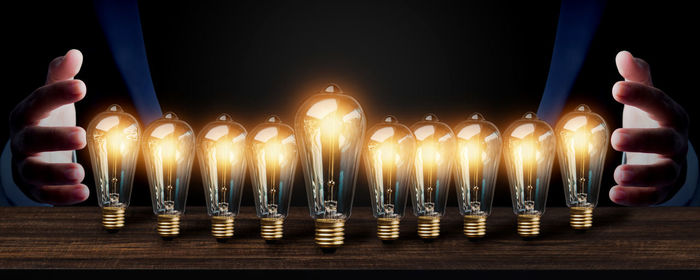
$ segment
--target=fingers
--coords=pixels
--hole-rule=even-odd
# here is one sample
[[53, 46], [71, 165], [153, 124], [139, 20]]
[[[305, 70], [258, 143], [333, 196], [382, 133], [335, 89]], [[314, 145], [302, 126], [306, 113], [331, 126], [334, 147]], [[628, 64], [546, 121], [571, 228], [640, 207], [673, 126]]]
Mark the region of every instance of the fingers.
[[614, 203], [627, 206], [648, 206], [657, 204], [663, 202], [665, 195], [664, 190], [659, 188], [649, 187], [620, 186], [619, 186], [614, 186], [609, 193], [609, 197]]
[[80, 127], [51, 127], [31, 126], [23, 129], [18, 133], [14, 135], [12, 143], [12, 150], [14, 155], [31, 155], [42, 152], [57, 151], [65, 151], [76, 150], [84, 148], [86, 144], [86, 132]]
[[76, 184], [74, 185], [63, 185], [53, 186], [49, 185], [40, 187], [35, 190], [33, 195], [38, 201], [55, 205], [71, 205], [85, 201], [89, 196], [89, 190], [87, 186], [83, 184]]
[[681, 171], [681, 169], [677, 163], [670, 159], [664, 159], [656, 163], [647, 165], [637, 165], [627, 164], [618, 166], [614, 173], [614, 178], [617, 183], [622, 186], [651, 187], [663, 187], [671, 185], [675, 183]]
[[71, 49], [63, 56], [55, 58], [49, 65], [49, 68], [46, 81], [47, 85], [58, 81], [74, 79], [72, 78], [77, 75], [80, 70], [82, 63], [83, 57], [81, 52], [75, 49]]
[[633, 57], [631, 53], [627, 51], [620, 51], [615, 58], [618, 71], [623, 78], [627, 81], [631, 81], [641, 83], [647, 86], [653, 86], [650, 72], [649, 65], [642, 59]]
[[611, 92], [615, 100], [626, 105], [633, 106], [642, 110], [649, 114], [649, 117], [655, 120], [664, 126], [677, 127], [683, 129], [687, 128], [688, 124], [688, 116], [684, 109], [661, 90], [635, 82], [616, 82]]
[[670, 157], [680, 154], [684, 154], [687, 150], [687, 140], [674, 129], [665, 127], [658, 128], [619, 128], [614, 131], [611, 137], [611, 145], [615, 150], [625, 152], [631, 152], [652, 153], [659, 154]]
[[81, 165], [76, 163], [48, 163], [40, 160], [34, 157], [29, 157], [19, 163], [18, 168], [19, 175], [23, 178], [25, 182], [35, 186], [52, 185], [62, 185], [79, 184], [84, 178], [85, 174]]
[[44, 86], [36, 90], [15, 107], [10, 116], [11, 129], [18, 129], [26, 125], [32, 125], [36, 124], [42, 119], [46, 118], [51, 111], [63, 105], [73, 103], [79, 101], [85, 96], [86, 90], [85, 84], [79, 80], [70, 80], [68, 81], [63, 81]]

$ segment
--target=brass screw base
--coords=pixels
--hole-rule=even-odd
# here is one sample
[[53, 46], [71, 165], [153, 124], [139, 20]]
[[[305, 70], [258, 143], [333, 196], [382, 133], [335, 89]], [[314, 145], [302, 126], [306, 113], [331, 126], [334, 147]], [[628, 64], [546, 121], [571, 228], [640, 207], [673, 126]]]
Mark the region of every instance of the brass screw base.
[[464, 215], [464, 234], [469, 238], [480, 238], [486, 235], [486, 216], [478, 215]]
[[283, 238], [283, 228], [284, 218], [261, 218], [260, 222], [261, 226], [261, 237], [266, 241], [275, 241]]
[[524, 238], [531, 238], [535, 237], [539, 235], [540, 227], [540, 216], [536, 215], [527, 214], [517, 215], [517, 230], [519, 235]]
[[427, 239], [434, 239], [440, 236], [440, 216], [418, 216], [418, 234], [420, 238]]
[[334, 249], [339, 247], [344, 244], [344, 227], [345, 221], [340, 219], [315, 219], [315, 226], [316, 227], [315, 234], [315, 240], [316, 244], [323, 248], [330, 248]]
[[230, 216], [212, 216], [212, 229], [211, 231], [213, 236], [219, 241], [223, 242], [229, 238], [233, 237], [234, 233], [234, 217]]
[[180, 217], [179, 215], [165, 214], [161, 214], [163, 215], [158, 215], [157, 231], [162, 238], [166, 240], [169, 240], [179, 235]]
[[571, 227], [577, 230], [584, 230], [588, 229], [592, 227], [592, 217], [593, 207], [570, 207], [570, 223]]
[[124, 227], [125, 216], [125, 212], [126, 208], [122, 207], [104, 207], [102, 210], [102, 216], [103, 218], [102, 223], [105, 229], [110, 232], [115, 232]]
[[400, 220], [397, 218], [378, 218], [377, 223], [377, 236], [383, 241], [392, 241], [398, 239], [399, 235], [399, 228]]

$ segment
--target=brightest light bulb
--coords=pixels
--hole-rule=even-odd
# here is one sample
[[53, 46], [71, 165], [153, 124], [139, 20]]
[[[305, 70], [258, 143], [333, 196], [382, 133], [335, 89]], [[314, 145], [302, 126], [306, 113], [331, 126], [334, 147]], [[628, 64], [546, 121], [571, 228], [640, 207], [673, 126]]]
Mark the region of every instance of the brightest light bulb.
[[308, 202], [311, 216], [316, 220], [316, 243], [322, 248], [332, 250], [342, 245], [344, 241], [344, 224], [351, 211], [357, 172], [366, 123], [364, 112], [358, 102], [353, 98], [344, 94], [337, 85], [330, 84], [319, 93], [306, 100], [297, 112], [294, 126], [297, 137], [297, 143], [305, 176]]
[[378, 222], [377, 235], [384, 243], [399, 238], [399, 223], [404, 214], [412, 170], [415, 147], [415, 140], [409, 128], [401, 124], [392, 116], [386, 116], [383, 122], [377, 124], [369, 129], [364, 150], [364, 164], [368, 181], [373, 213]]
[[502, 142], [500, 132], [494, 124], [484, 119], [482, 115], [475, 113], [468, 119], [458, 124], [454, 129], [457, 139], [458, 156], [456, 162], [455, 172], [458, 201], [460, 213], [464, 216], [464, 234], [470, 238], [479, 238], [484, 236], [486, 232], [486, 218], [490, 215], [501, 152]]
[[158, 216], [158, 223], [157, 230], [162, 238], [168, 240], [173, 238], [179, 234], [180, 217], [184, 214], [192, 165], [195, 152], [195, 135], [190, 126], [186, 122], [179, 120], [175, 114], [168, 112], [148, 126], [145, 131], [143, 140], [141, 144], [144, 156], [149, 183], [153, 209], [154, 213]]
[[111, 105], [106, 111], [99, 114], [88, 124], [87, 137], [87, 145], [89, 150], [95, 182], [98, 205], [103, 209], [103, 225], [105, 229], [111, 232], [117, 231], [124, 226], [125, 211], [129, 204], [140, 138], [140, 126], [133, 116], [124, 112], [119, 105]]
[[247, 133], [244, 127], [238, 123], [234, 122], [228, 114], [220, 114], [216, 120], [207, 124], [197, 136], [197, 151], [203, 184], [208, 214], [211, 218], [212, 226], [212, 235], [220, 242], [224, 242], [234, 236], [234, 219], [238, 214], [245, 177], [246, 161], [244, 152]]
[[418, 217], [418, 235], [425, 240], [437, 238], [440, 232], [440, 219], [445, 210], [456, 146], [455, 136], [450, 127], [439, 121], [435, 115], [429, 114], [420, 121], [411, 126], [411, 130], [415, 136], [417, 149], [414, 155], [414, 169], [415, 173], [413, 185], [411, 189], [414, 214]]
[[576, 230], [584, 230], [592, 227], [592, 211], [597, 204], [605, 157], [608, 148], [609, 130], [604, 120], [599, 115], [594, 113], [585, 105], [579, 105], [574, 111], [566, 114], [558, 123], [556, 129], [556, 134], [558, 138], [558, 153], [566, 201], [567, 205], [570, 209], [570, 225]]
[[534, 113], [529, 112], [509, 126], [504, 133], [504, 152], [514, 212], [518, 218], [518, 232], [521, 237], [529, 238], [539, 236], [540, 226], [540, 217], [544, 214], [552, 166], [555, 154], [556, 138], [550, 126], [543, 121], [539, 120]]
[[293, 129], [284, 123], [276, 116], [269, 116], [265, 122], [255, 127], [251, 132], [251, 136], [246, 148], [253, 188], [257, 215], [260, 219], [261, 227], [261, 237], [267, 242], [273, 242], [283, 238], [283, 223], [289, 212], [290, 200], [292, 192], [297, 160], [297, 144]]

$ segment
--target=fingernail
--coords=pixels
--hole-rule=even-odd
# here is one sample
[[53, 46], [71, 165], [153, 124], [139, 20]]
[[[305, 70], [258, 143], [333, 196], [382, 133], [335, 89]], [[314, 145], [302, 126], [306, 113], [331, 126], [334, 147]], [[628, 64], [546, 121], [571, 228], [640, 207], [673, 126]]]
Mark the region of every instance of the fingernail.
[[89, 196], [89, 189], [84, 187], [79, 191], [75, 192], [74, 191], [75, 196], [75, 200], [79, 201], [83, 201], [87, 199]]
[[623, 170], [622, 172], [621, 170], [621, 181], [625, 182], [629, 182], [633, 175], [632, 171], [627, 170]]
[[627, 196], [625, 192], [624, 191], [620, 189], [616, 189], [613, 195], [613, 200], [616, 202], [621, 202], [625, 201]]
[[65, 170], [65, 177], [70, 180], [73, 181], [77, 181], [81, 179], [80, 177], [81, 175], [78, 168], [67, 168], [69, 169]]
[[616, 139], [616, 144], [619, 146], [623, 146], [629, 142], [630, 136], [629, 134], [623, 131], [619, 131], [616, 133], [617, 141]]
[[81, 129], [78, 129], [73, 132], [71, 132], [69, 136], [76, 145], [81, 146], [86, 142], [86, 138], [85, 131]]

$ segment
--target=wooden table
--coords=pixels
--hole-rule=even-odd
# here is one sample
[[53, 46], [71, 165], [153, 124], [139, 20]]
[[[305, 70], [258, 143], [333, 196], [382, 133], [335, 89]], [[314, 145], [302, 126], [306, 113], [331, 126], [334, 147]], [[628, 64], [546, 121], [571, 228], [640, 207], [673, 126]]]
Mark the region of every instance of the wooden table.
[[235, 237], [226, 243], [218, 243], [210, 234], [210, 221], [203, 207], [190, 207], [183, 218], [180, 236], [171, 241], [163, 241], [155, 232], [155, 218], [150, 207], [132, 207], [128, 209], [126, 227], [117, 233], [107, 233], [101, 226], [101, 213], [98, 207], [58, 207], [54, 208], [0, 207], [0, 268], [126, 269], [130, 268], [181, 269], [373, 269], [497, 270], [620, 269], [700, 269], [700, 208], [599, 208], [594, 211], [594, 228], [584, 233], [575, 232], [568, 226], [568, 208], [549, 208], [542, 220], [542, 233], [538, 239], [525, 241], [516, 235], [515, 217], [510, 208], [496, 208], [488, 221], [487, 236], [479, 242], [470, 241], [462, 234], [462, 219], [455, 209], [449, 209], [442, 222], [440, 239], [430, 243], [424, 242], [416, 236], [416, 218], [410, 214], [401, 222], [401, 238], [392, 244], [384, 244], [375, 237], [376, 223], [368, 208], [356, 207], [346, 226], [346, 244], [333, 253], [323, 253], [313, 242], [314, 225], [306, 207], [294, 207], [285, 223], [284, 241], [267, 245], [259, 236], [259, 224], [253, 208], [243, 208], [235, 223]]

